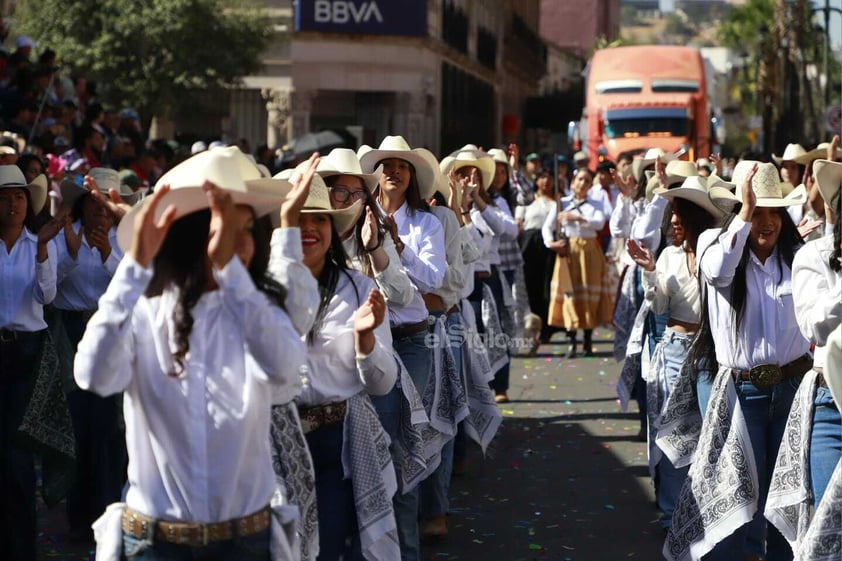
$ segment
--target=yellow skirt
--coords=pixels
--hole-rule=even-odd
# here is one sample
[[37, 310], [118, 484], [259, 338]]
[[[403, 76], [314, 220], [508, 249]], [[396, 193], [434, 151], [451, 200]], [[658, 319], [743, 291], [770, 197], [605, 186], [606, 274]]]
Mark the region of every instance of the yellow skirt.
[[569, 329], [592, 329], [598, 326], [611, 324], [613, 313], [613, 296], [605, 258], [599, 241], [595, 239], [570, 238], [570, 255], [566, 258], [557, 257], [551, 287], [551, 296], [548, 322], [551, 326]]

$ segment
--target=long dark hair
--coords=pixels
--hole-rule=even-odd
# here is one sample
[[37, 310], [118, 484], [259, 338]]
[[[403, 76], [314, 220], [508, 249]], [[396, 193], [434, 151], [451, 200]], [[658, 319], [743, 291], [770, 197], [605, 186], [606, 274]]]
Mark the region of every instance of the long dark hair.
[[[170, 228], [160, 250], [154, 259], [154, 274], [145, 292], [146, 297], [160, 296], [166, 289], [172, 287], [178, 289], [178, 300], [173, 311], [176, 350], [173, 356], [177, 368], [168, 375], [175, 377], [183, 373], [185, 357], [189, 351], [189, 340], [194, 323], [192, 310], [198, 302], [210, 280], [207, 259], [207, 246], [211, 214], [209, 208], [189, 214], [175, 221]], [[267, 275], [269, 256], [269, 233], [271, 226], [267, 218], [255, 221], [254, 236], [255, 253], [249, 267], [249, 272], [255, 285], [267, 295], [271, 302], [284, 309], [285, 288]]]
[[497, 164], [506, 166], [506, 180], [498, 191], [494, 192], [490, 190], [490, 194], [493, 200], [499, 197], [504, 198], [513, 214], [516, 204], [516, 194], [511, 186], [510, 177], [510, 168], [508, 163], [504, 164], [501, 162], [495, 162], [495, 174]]
[[838, 273], [842, 272], [842, 189], [838, 190], [828, 206], [833, 209], [836, 219], [833, 229], [833, 250], [829, 259], [829, 265], [832, 270]]
[[681, 220], [683, 228], [685, 232], [685, 240], [695, 253], [698, 236], [706, 230], [716, 226], [718, 220], [706, 210], [691, 201], [677, 197], [675, 197], [672, 202], [670, 214], [676, 214]]
[[348, 257], [345, 251], [339, 234], [331, 218], [331, 242], [326, 255], [324, 267], [317, 279], [320, 297], [320, 302], [318, 311], [312, 327], [307, 336], [308, 345], [313, 345], [316, 336], [321, 329], [331, 300], [335, 296], [340, 277], [345, 274], [353, 284], [353, 280], [348, 273]]

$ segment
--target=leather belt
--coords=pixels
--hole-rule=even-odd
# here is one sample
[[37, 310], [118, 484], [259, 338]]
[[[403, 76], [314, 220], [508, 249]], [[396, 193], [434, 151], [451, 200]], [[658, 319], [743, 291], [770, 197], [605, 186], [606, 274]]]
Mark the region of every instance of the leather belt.
[[444, 303], [443, 299], [439, 295], [432, 293], [427, 293], [422, 295], [422, 297], [425, 303], [426, 307], [429, 312], [433, 312], [444, 311]]
[[736, 380], [751, 381], [757, 388], [765, 388], [779, 383], [787, 379], [802, 375], [812, 368], [812, 358], [808, 353], [785, 365], [781, 366], [773, 364], [765, 364], [756, 366], [748, 371], [731, 370]]
[[446, 316], [450, 316], [452, 315], [460, 312], [459, 306], [460, 305], [456, 304], [446, 311]]
[[194, 523], [172, 522], [157, 520], [126, 507], [122, 519], [122, 528], [123, 532], [138, 539], [157, 540], [193, 547], [204, 546], [212, 542], [228, 540], [238, 536], [247, 536], [259, 533], [270, 527], [271, 507], [267, 506], [259, 511], [243, 517], [215, 523]]
[[43, 330], [35, 331], [17, 331], [5, 329], [0, 329], [0, 344], [7, 344], [33, 338], [42, 334]]
[[334, 424], [343, 422], [346, 414], [347, 406], [345, 401], [340, 402], [331, 403], [310, 407], [299, 407], [298, 410], [303, 432], [307, 434], [320, 428]]
[[391, 331], [393, 340], [397, 340], [409, 337], [416, 334], [424, 332], [428, 329], [429, 323], [427, 319], [425, 319], [418, 322], [409, 324], [402, 324], [391, 328]]
[[479, 271], [475, 273], [475, 277], [478, 279], [482, 280], [487, 279], [491, 277], [491, 272], [485, 271]]

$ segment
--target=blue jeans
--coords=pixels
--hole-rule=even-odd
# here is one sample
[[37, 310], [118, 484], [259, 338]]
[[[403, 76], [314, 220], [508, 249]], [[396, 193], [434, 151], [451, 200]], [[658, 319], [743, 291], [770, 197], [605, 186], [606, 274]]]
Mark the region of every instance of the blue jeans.
[[0, 550], [5, 561], [30, 561], [36, 559], [36, 474], [33, 454], [30, 449], [20, 444], [17, 438], [17, 430], [24, 414], [33, 381], [33, 368], [42, 344], [44, 332], [38, 332], [20, 340], [9, 342], [0, 342]]
[[[441, 464], [429, 478], [422, 482], [421, 495], [421, 503], [422, 519], [446, 514], [449, 507], [448, 495], [452, 472], [455, 442], [455, 437], [444, 445], [441, 452]], [[450, 340], [450, 345], [454, 358], [456, 370], [461, 373], [461, 347], [462, 341], [461, 316], [457, 312], [447, 318], [447, 329]]]
[[792, 561], [793, 554], [787, 541], [773, 525], [767, 523], [763, 514], [770, 480], [786, 423], [795, 393], [801, 380], [801, 376], [785, 380], [769, 388], [757, 388], [749, 381], [738, 381], [734, 384], [745, 418], [754, 454], [759, 480], [759, 493], [758, 508], [752, 520], [719, 543], [708, 556], [709, 561], [732, 561], [750, 555], [761, 555], [767, 561]]
[[[671, 518], [676, 506], [681, 487], [686, 479], [690, 467], [676, 468], [665, 454], [656, 467], [656, 477], [658, 481], [657, 504], [662, 513], [660, 520], [662, 527], [669, 528], [671, 524]], [[670, 390], [674, 387], [683, 363], [687, 356], [688, 350], [693, 336], [665, 329], [662, 340], [664, 350], [665, 368]]]
[[325, 426], [307, 434], [306, 438], [313, 462], [316, 488], [318, 515], [320, 551], [318, 561], [362, 560], [361, 547], [352, 482], [345, 478], [341, 459], [344, 422]]
[[[418, 561], [420, 557], [419, 525], [418, 521], [420, 496], [418, 487], [402, 495], [399, 491], [393, 499], [397, 527], [400, 544], [402, 561]], [[422, 396], [427, 384], [432, 364], [432, 349], [427, 346], [426, 335], [425, 331], [405, 338], [393, 341], [393, 345], [407, 369], [418, 391]], [[394, 425], [394, 420], [387, 420], [393, 431], [399, 424], [400, 407], [402, 398], [400, 393], [393, 397], [394, 391], [401, 392], [400, 388], [394, 388], [388, 396], [392, 406], [397, 405], [398, 424]], [[383, 423], [388, 433], [390, 428]]]
[[205, 546], [193, 547], [171, 543], [161, 540], [152, 541], [123, 534], [123, 551], [127, 561], [139, 560], [146, 561], [218, 561], [226, 560], [249, 561], [269, 561], [270, 528], [256, 534], [210, 543]]
[[818, 387], [816, 392], [810, 448], [810, 473], [814, 507], [818, 506], [824, 493], [830, 478], [842, 454], [842, 422], [839, 411], [833, 400], [829, 389], [825, 387]]

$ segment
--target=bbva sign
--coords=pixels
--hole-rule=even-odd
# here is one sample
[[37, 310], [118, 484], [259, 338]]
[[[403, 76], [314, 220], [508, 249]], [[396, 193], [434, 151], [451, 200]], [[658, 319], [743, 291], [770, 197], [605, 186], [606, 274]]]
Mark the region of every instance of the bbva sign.
[[322, 31], [326, 32], [423, 36], [427, 34], [427, 0], [299, 0], [296, 4], [295, 22], [297, 31]]

